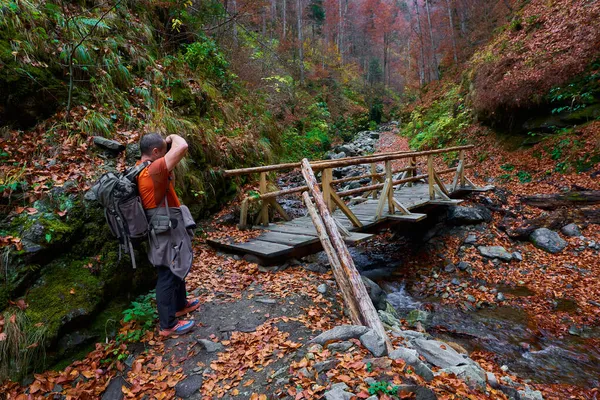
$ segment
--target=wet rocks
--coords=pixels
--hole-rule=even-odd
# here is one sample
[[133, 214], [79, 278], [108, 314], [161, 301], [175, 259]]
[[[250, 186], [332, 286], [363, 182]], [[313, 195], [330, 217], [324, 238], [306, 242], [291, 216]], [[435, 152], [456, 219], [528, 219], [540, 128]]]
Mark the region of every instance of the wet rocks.
[[467, 364], [467, 360], [449, 346], [439, 341], [431, 340], [414, 339], [411, 343], [418, 353], [424, 357], [430, 363], [435, 366], [442, 368], [448, 368]]
[[310, 341], [310, 343], [316, 343], [322, 345], [324, 345], [329, 342], [338, 341], [344, 341], [353, 338], [358, 338], [363, 335], [370, 329], [364, 326], [346, 325], [342, 325], [334, 328], [328, 331], [322, 333]]
[[362, 345], [368, 350], [376, 357], [381, 357], [387, 354], [387, 350], [385, 342], [383, 338], [373, 330], [370, 330], [364, 334], [360, 336], [359, 340], [360, 340]]
[[486, 208], [482, 206], [472, 207], [457, 206], [453, 206], [448, 209], [447, 220], [449, 224], [456, 225], [462, 225], [477, 224], [483, 222], [490, 222], [492, 219], [492, 215], [490, 211]]
[[340, 342], [332, 343], [327, 346], [327, 350], [328, 348], [332, 353], [341, 352], [345, 352], [350, 349], [353, 345], [351, 342], [346, 341], [342, 341]]
[[455, 366], [446, 368], [441, 370], [442, 372], [451, 373], [455, 375], [459, 378], [466, 382], [470, 387], [479, 389], [484, 390], [486, 386], [486, 371], [482, 369], [479, 365], [473, 362], [466, 365]]
[[571, 237], [575, 237], [582, 236], [582, 234], [579, 228], [575, 223], [571, 223], [561, 228], [561, 232], [565, 235]]
[[386, 301], [386, 295], [385, 293], [378, 284], [374, 282], [370, 279], [365, 276], [361, 276], [366, 289], [373, 304], [378, 310], [385, 310], [387, 305], [385, 299]]
[[323, 283], [324, 284], [321, 284], [317, 287], [317, 291], [322, 294], [326, 294], [327, 292], [327, 285]]
[[413, 368], [414, 372], [420, 376], [427, 381], [433, 381], [434, 375], [431, 369], [424, 363], [419, 359], [419, 356], [416, 350], [400, 347], [390, 353], [389, 357], [394, 360], [401, 359], [405, 361], [409, 365]]
[[539, 228], [532, 233], [529, 238], [532, 243], [537, 247], [547, 252], [554, 254], [561, 252], [567, 246], [567, 242], [563, 239], [557, 233], [546, 228]]
[[488, 258], [496, 258], [504, 261], [508, 261], [512, 260], [512, 254], [507, 251], [504, 247], [500, 246], [479, 246], [478, 249], [481, 255]]
[[469, 269], [471, 265], [469, 263], [464, 261], [460, 261], [457, 265], [457, 268], [462, 271], [465, 271]]

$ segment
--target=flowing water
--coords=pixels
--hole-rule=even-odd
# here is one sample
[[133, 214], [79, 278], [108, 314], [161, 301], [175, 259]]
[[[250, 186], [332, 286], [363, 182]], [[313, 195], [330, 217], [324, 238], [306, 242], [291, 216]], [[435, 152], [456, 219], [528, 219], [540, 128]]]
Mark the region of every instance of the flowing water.
[[[523, 310], [507, 307], [464, 312], [453, 307], [441, 306], [437, 299], [427, 298], [426, 302], [433, 305], [433, 309], [426, 324], [428, 332], [438, 338], [458, 343], [469, 351], [480, 350], [488, 351], [497, 355], [497, 362], [507, 365], [511, 371], [521, 377], [539, 383], [566, 383], [588, 388], [600, 387], [600, 349], [594, 346], [589, 339], [575, 336], [568, 336], [561, 339], [547, 335], [530, 325], [531, 320]], [[383, 285], [388, 292], [388, 300], [398, 311], [401, 316], [407, 316], [409, 311], [415, 309], [423, 309], [424, 303], [413, 298], [401, 282]], [[600, 338], [600, 329], [586, 333], [591, 337]], [[525, 295], [527, 289], [520, 289]]]

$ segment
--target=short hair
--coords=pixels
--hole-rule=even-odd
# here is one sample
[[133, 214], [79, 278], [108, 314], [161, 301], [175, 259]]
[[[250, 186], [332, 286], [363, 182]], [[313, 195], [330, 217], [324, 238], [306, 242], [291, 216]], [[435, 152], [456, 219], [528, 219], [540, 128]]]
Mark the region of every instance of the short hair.
[[140, 148], [141, 154], [146, 155], [151, 155], [153, 148], [161, 148], [165, 145], [165, 141], [161, 135], [157, 133], [148, 133], [142, 137], [139, 144]]

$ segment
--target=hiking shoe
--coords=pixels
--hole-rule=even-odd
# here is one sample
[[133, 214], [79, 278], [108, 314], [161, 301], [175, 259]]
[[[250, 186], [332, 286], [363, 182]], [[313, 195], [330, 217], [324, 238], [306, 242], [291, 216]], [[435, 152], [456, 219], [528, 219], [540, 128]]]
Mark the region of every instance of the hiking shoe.
[[180, 317], [189, 313], [199, 308], [200, 304], [199, 300], [197, 299], [194, 299], [187, 301], [186, 307], [181, 310], [176, 312], [176, 317]]
[[165, 337], [173, 335], [181, 335], [189, 332], [194, 329], [194, 321], [180, 320], [173, 328], [160, 330], [159, 335]]

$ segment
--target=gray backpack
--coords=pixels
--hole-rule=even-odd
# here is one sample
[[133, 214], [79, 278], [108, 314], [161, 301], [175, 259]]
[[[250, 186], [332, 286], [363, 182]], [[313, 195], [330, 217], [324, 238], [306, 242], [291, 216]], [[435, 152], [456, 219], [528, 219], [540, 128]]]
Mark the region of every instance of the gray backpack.
[[133, 245], [146, 238], [148, 233], [148, 223], [139, 194], [137, 184], [137, 177], [151, 162], [147, 161], [128, 169], [120, 174], [109, 172], [102, 175], [92, 188], [98, 202], [103, 206], [106, 219], [112, 233], [119, 241], [119, 261], [121, 258], [121, 249], [130, 255], [133, 267], [136, 268]]

